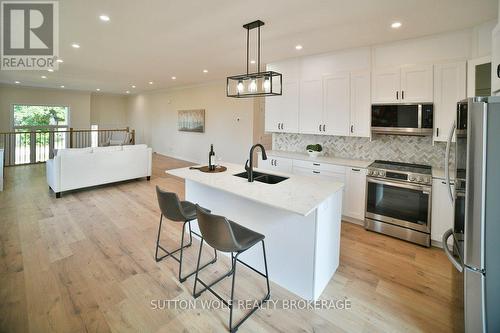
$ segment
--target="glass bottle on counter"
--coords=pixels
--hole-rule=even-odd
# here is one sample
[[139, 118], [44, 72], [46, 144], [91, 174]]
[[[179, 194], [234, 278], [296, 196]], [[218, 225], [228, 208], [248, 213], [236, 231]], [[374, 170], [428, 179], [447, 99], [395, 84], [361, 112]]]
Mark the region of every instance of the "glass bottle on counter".
[[210, 147], [209, 158], [209, 162], [208, 167], [210, 171], [211, 171], [215, 170], [215, 166], [214, 162], [215, 158], [215, 153], [213, 149], [213, 145], [212, 143]]

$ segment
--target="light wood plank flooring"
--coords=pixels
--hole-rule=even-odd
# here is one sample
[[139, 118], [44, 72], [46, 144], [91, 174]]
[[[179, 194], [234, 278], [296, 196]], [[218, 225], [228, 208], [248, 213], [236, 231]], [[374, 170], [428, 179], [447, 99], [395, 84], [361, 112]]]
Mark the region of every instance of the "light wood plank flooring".
[[[224, 332], [227, 326], [228, 310], [177, 309], [153, 310], [150, 301], [160, 299], [191, 299], [193, 278], [181, 284], [176, 280], [178, 265], [172, 258], [156, 263], [153, 258], [159, 215], [154, 185], [184, 195], [184, 181], [164, 174], [165, 169], [186, 166], [190, 164], [155, 154], [152, 181], [137, 180], [68, 193], [58, 200], [49, 192], [45, 179], [45, 165], [6, 167], [5, 191], [0, 193], [0, 332]], [[242, 332], [452, 332], [458, 309], [453, 291], [457, 278], [454, 270], [440, 249], [428, 249], [367, 231], [357, 225], [342, 223], [340, 267], [322, 295], [322, 299], [348, 299], [352, 305], [351, 310], [301, 310], [273, 309], [259, 310], [240, 328]], [[262, 296], [265, 286], [263, 280], [247, 269], [239, 268], [236, 284], [237, 298], [242, 299]], [[162, 243], [171, 248], [179, 245], [180, 226], [167, 220], [162, 237]], [[203, 271], [202, 277], [208, 281], [228, 268], [229, 261], [225, 257]], [[272, 283], [272, 300], [295, 299], [293, 295]], [[186, 251], [186, 270], [194, 267], [198, 247], [197, 243]], [[215, 288], [227, 296], [231, 288], [229, 278]], [[215, 299], [208, 292], [200, 297], [204, 300]], [[212, 253], [207, 251], [205, 259]]]

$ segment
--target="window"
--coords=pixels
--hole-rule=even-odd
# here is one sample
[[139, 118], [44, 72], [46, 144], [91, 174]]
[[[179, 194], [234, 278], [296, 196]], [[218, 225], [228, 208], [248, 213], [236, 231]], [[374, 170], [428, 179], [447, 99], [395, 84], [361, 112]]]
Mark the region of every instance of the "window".
[[49, 157], [50, 146], [54, 149], [66, 148], [68, 124], [69, 124], [69, 107], [65, 106], [30, 105], [18, 104], [14, 104], [12, 109], [13, 113], [13, 128], [16, 133], [15, 138], [15, 163], [20, 164], [40, 162], [46, 161]]

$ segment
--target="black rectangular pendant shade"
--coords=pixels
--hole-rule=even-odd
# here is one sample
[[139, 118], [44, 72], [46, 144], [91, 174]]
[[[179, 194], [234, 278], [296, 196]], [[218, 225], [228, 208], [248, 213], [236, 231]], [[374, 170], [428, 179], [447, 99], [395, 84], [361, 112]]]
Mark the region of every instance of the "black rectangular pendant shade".
[[277, 96], [282, 95], [282, 74], [272, 71], [268, 71], [264, 72], [261, 72], [238, 75], [227, 77], [227, 97], [241, 98], [250, 97], [254, 97]]

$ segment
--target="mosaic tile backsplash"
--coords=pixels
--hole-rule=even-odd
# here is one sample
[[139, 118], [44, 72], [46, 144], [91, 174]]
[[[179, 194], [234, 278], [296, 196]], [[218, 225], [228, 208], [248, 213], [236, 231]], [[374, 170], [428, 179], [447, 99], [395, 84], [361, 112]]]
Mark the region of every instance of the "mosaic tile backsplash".
[[[403, 136], [387, 135], [378, 135], [373, 137], [371, 142], [369, 138], [347, 137], [315, 135], [279, 133], [273, 133], [273, 149], [277, 150], [297, 152], [305, 152], [306, 145], [320, 143], [323, 148], [323, 155], [344, 158], [367, 160], [387, 160], [400, 162], [424, 164], [437, 168], [443, 168], [445, 155], [446, 143], [436, 142], [433, 146], [432, 137]], [[454, 151], [453, 144], [450, 153], [450, 160], [454, 162]]]

